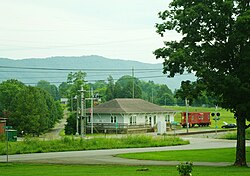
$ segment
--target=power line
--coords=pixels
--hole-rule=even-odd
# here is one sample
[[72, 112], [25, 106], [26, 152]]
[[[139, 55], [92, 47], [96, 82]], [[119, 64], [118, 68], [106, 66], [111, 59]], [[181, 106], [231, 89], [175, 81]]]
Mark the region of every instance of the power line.
[[[154, 75], [156, 76], [152, 76], [138, 77], [135, 78], [139, 79], [144, 79], [153, 78], [168, 77], [165, 75]], [[98, 81], [108, 81], [105, 79], [106, 80], [102, 79], [90, 80], [86, 79], [88, 81], [86, 82], [92, 83]], [[58, 84], [63, 82], [65, 81], [58, 82], [60, 81], [55, 81], [57, 82], [51, 82], [49, 83]], [[24, 85], [25, 84], [31, 85], [36, 84], [38, 83], [31, 83], [33, 82], [29, 83], [27, 82], [25, 83], [24, 81]], [[177, 75], [175, 76], [189, 75], [192, 73], [185, 73], [187, 74]], [[112, 80], [116, 80], [116, 81], [120, 79], [121, 78], [115, 78]], [[124, 78], [127, 79], [133, 79], [133, 77], [128, 77], [130, 78]]]
[[[103, 72], [106, 71], [104, 72], [111, 71], [131, 71], [131, 69], [130, 68], [126, 69], [118, 68], [120, 69], [115, 69], [109, 68], [105, 69], [101, 68], [102, 69], [96, 68], [80, 68], [76, 69], [72, 68], [55, 68], [39, 67], [22, 67], [10, 66], [6, 66], [0, 65], [0, 68], [12, 68], [17, 69], [34, 70], [59, 70], [66, 71], [64, 70], [73, 71], [80, 71], [78, 70], [93, 71]], [[145, 71], [148, 70], [160, 70], [158, 69], [142, 68], [138, 68], [135, 70], [142, 70], [140, 71], [145, 70]]]

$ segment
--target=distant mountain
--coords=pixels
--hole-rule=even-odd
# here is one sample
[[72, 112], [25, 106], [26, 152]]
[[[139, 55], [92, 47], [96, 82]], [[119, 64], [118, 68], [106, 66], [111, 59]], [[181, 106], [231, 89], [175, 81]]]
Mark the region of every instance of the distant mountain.
[[132, 75], [132, 68], [134, 68], [134, 75], [141, 80], [148, 81], [150, 80], [156, 83], [165, 84], [172, 90], [178, 89], [182, 80], [195, 80], [195, 76], [193, 74], [177, 76], [174, 78], [168, 78], [162, 74], [162, 64], [152, 64], [139, 62], [135, 61], [114, 59], [110, 59], [99, 56], [91, 55], [92, 56], [70, 57], [64, 57], [36, 58], [18, 60], [14, 60], [5, 58], [0, 58], [0, 82], [9, 79], [17, 79], [27, 84], [35, 85], [39, 80], [45, 80], [57, 85], [58, 85], [62, 82], [66, 82], [68, 73], [72, 72], [76, 72], [77, 70], [81, 70], [87, 73], [87, 80], [90, 82], [94, 82], [98, 80], [107, 80], [107, 77], [110, 75], [116, 80], [125, 75]]

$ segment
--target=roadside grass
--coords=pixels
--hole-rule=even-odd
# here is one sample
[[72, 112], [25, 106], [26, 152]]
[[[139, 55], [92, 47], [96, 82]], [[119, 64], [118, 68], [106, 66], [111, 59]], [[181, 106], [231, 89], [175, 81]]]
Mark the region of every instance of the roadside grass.
[[[236, 140], [237, 138], [237, 133], [235, 132], [230, 132], [223, 135], [220, 135], [219, 138], [223, 139]], [[249, 127], [246, 131], [246, 140], [250, 140], [250, 129]]]
[[[12, 164], [8, 164], [0, 163], [0, 171], [1, 175], [12, 176], [45, 176], [43, 175], [50, 176], [101, 176], [128, 176], [126, 175], [133, 176], [177, 176], [179, 175], [175, 166], [132, 166], [110, 165], [60, 165], [38, 164], [18, 164], [14, 163]], [[219, 176], [223, 175], [230, 176], [249, 176], [250, 168], [244, 167], [235, 167], [231, 166], [227, 167], [208, 167], [194, 166], [193, 170], [192, 175], [203, 176]], [[146, 167], [148, 171], [143, 171]]]
[[[61, 139], [48, 141], [42, 141], [38, 139], [34, 138], [27, 138], [23, 141], [17, 142], [9, 142], [9, 154], [14, 154], [35, 153], [57, 152], [68, 151], [92, 150], [102, 149], [106, 149], [129, 148], [137, 148], [150, 147], [171, 146], [189, 144], [189, 141], [184, 140], [178, 137], [163, 137], [161, 136], [155, 137], [144, 135], [136, 135], [138, 136], [132, 135], [134, 136], [130, 136], [119, 138], [94, 138], [86, 139], [70, 137], [65, 137]], [[6, 142], [0, 142], [0, 154], [2, 155], [6, 154]]]
[[[236, 149], [234, 148], [225, 148], [221, 149], [209, 149], [189, 150], [181, 150], [169, 151], [155, 152], [135, 153], [122, 154], [116, 155], [119, 157], [133, 159], [146, 160], [150, 160], [171, 161], [180, 161], [205, 162], [232, 162], [232, 164], [235, 160], [235, 153]], [[250, 162], [250, 147], [247, 147], [246, 150], [247, 162]]]

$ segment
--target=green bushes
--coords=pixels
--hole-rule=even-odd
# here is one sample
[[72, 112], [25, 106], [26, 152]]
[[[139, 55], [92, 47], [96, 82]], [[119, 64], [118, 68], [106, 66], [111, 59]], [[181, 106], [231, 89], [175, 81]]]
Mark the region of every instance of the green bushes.
[[[188, 144], [189, 142], [176, 137], [155, 137], [143, 135], [138, 136], [130, 136], [119, 138], [98, 138], [86, 139], [70, 137], [65, 137], [59, 140], [45, 141], [38, 140], [37, 138], [26, 138], [21, 142], [9, 142], [9, 154], [14, 154], [35, 153], [55, 152], [68, 151], [92, 150], [101, 149], [108, 149], [125, 148], [148, 147], [168, 146], [175, 145], [179, 145]], [[6, 153], [5, 146], [6, 145], [4, 142], [0, 142], [0, 154], [2, 155]]]

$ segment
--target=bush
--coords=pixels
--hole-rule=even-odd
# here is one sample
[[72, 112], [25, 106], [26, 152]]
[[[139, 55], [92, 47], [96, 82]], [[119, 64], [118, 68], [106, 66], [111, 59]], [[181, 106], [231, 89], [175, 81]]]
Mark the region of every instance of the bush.
[[177, 171], [179, 172], [180, 176], [191, 176], [192, 169], [193, 167], [193, 163], [191, 162], [184, 162], [186, 163], [181, 163], [177, 165]]

